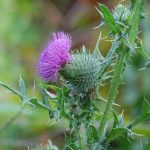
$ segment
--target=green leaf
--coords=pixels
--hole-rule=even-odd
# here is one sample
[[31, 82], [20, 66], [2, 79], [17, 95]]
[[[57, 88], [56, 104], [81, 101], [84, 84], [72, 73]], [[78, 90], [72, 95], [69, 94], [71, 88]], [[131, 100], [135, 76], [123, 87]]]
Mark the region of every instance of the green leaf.
[[120, 127], [124, 126], [123, 125], [123, 118], [122, 114], [117, 116], [117, 115], [113, 110], [114, 120], [113, 128]]
[[[61, 115], [62, 116], [63, 116], [67, 117], [66, 113], [64, 109], [64, 101], [67, 99], [65, 95], [69, 96], [68, 95], [68, 89], [65, 87], [61, 87], [61, 88], [55, 85], [53, 85], [41, 84], [41, 92], [43, 100], [43, 104], [48, 108], [49, 108], [49, 114], [50, 118], [54, 118], [59, 119]], [[51, 93], [46, 89], [52, 90], [55, 93], [56, 97], [51, 97], [50, 94], [47, 93]], [[57, 106], [57, 107], [55, 110], [51, 105], [52, 103], [50, 102], [54, 102]]]
[[100, 12], [103, 19], [106, 23], [113, 24], [115, 23], [115, 21], [112, 14], [108, 8], [109, 7], [104, 6], [106, 5], [100, 4], [99, 3], [99, 7], [101, 12]]
[[47, 105], [48, 107], [49, 105], [49, 100], [48, 102], [49, 98], [49, 97], [47, 93], [48, 91], [44, 88], [40, 88], [40, 91], [42, 96], [42, 100], [43, 104]]
[[64, 95], [63, 87], [60, 92], [56, 95], [59, 95], [57, 96], [58, 104], [58, 108], [60, 111], [61, 115], [65, 115], [63, 116], [67, 115], [65, 113], [64, 106], [64, 102], [66, 97]]
[[54, 111], [49, 111], [49, 113], [50, 119], [56, 118], [54, 119], [59, 120], [61, 116], [61, 111], [59, 110], [52, 110]]
[[115, 20], [111, 12], [108, 8], [109, 7], [104, 6], [106, 5], [100, 4], [99, 3], [100, 12], [98, 9], [98, 11], [102, 17], [104, 21], [103, 26], [105, 22], [107, 24], [108, 24], [111, 30], [110, 36], [112, 33], [113, 35], [117, 33], [120, 33], [121, 29], [119, 24], [115, 22]]
[[138, 46], [137, 50], [145, 59], [149, 59], [150, 58], [148, 54], [146, 52], [144, 48], [141, 40], [140, 39], [138, 43], [137, 44], [137, 48]]
[[53, 91], [57, 93], [57, 92], [60, 93], [61, 92], [61, 88], [54, 84], [50, 84], [40, 83], [40, 88], [43, 89], [41, 88], [50, 89]]
[[6, 84], [2, 82], [0, 82], [1, 87], [2, 86], [14, 94], [19, 96], [22, 97], [22, 94], [17, 91], [13, 88]]
[[47, 85], [47, 87], [57, 92], [60, 92], [61, 90], [61, 88], [55, 85]]
[[113, 128], [110, 134], [107, 136], [106, 141], [109, 142], [115, 139], [116, 139], [121, 136], [125, 135], [125, 132], [126, 134], [129, 130], [126, 128]]
[[110, 36], [112, 34], [120, 33], [121, 29], [120, 25], [117, 23], [114, 24], [116, 25], [110, 24], [111, 30]]
[[150, 119], [150, 103], [145, 99], [143, 103], [143, 109], [141, 114], [126, 127], [131, 128], [138, 124], [147, 120]]
[[26, 94], [25, 85], [24, 81], [20, 75], [19, 84], [19, 92], [23, 95], [25, 96]]
[[49, 111], [50, 110], [52, 109], [46, 105], [41, 101], [38, 101], [37, 98], [33, 97], [32, 97], [29, 102], [35, 105], [36, 106], [40, 107], [41, 108]]
[[145, 99], [143, 103], [143, 114], [148, 114], [146, 113], [150, 112], [150, 103]]
[[92, 125], [91, 124], [88, 128], [88, 136], [90, 139], [90, 141], [93, 141], [98, 140], [99, 136], [98, 138], [98, 133], [96, 128]]
[[116, 112], [113, 111], [114, 121], [113, 128], [116, 128], [117, 127], [119, 122], [118, 117], [116, 113]]

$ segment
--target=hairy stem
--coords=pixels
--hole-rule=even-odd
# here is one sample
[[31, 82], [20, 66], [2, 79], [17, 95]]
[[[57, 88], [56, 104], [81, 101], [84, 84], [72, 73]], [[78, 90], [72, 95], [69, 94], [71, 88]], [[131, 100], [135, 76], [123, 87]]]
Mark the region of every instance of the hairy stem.
[[101, 139], [106, 125], [110, 112], [111, 114], [112, 108], [112, 106], [114, 102], [115, 97], [116, 98], [118, 86], [119, 86], [121, 81], [121, 77], [120, 77], [123, 71], [124, 60], [126, 56], [125, 53], [125, 48], [124, 48], [122, 53], [118, 56], [115, 68], [114, 77], [112, 81], [110, 89], [109, 96], [105, 111], [102, 119], [101, 124], [98, 131], [99, 133], [100, 141]]
[[[108, 100], [104, 114], [102, 119], [101, 124], [98, 130], [99, 134], [100, 142], [102, 139], [102, 137], [104, 132], [105, 126], [106, 126], [109, 115], [111, 113], [114, 100], [115, 99], [117, 94], [117, 90], [121, 82], [121, 76], [123, 72], [124, 67], [123, 64], [127, 54], [127, 49], [128, 49], [124, 43], [121, 44], [123, 44], [122, 53], [119, 55], [118, 56], [117, 61], [115, 65], [114, 74], [114, 79], [113, 77], [112, 82], [110, 88]], [[140, 20], [140, 17], [143, 6], [143, 0], [137, 0], [134, 5], [132, 19], [130, 27], [131, 25], [131, 27], [128, 34], [129, 35], [128, 40], [131, 44], [134, 44], [134, 42], [138, 33], [138, 28]]]

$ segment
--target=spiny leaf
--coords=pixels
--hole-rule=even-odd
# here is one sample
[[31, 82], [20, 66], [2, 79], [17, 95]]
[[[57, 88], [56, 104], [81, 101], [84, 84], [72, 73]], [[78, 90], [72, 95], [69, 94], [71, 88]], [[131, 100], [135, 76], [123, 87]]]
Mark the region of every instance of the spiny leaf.
[[46, 88], [48, 88], [55, 91], [56, 92], [60, 92], [61, 90], [61, 88], [55, 85], [50, 84], [52, 85], [43, 84], [42, 86]]
[[104, 5], [103, 4], [99, 4], [99, 6], [101, 13], [102, 16], [104, 21], [107, 23], [114, 24], [115, 22], [115, 21], [112, 14], [108, 8]]
[[114, 127], [115, 129], [118, 125], [118, 121], [119, 123], [118, 117], [115, 111], [113, 111], [114, 119], [113, 129]]
[[143, 103], [143, 109], [141, 114], [126, 127], [131, 128], [140, 123], [146, 120], [150, 119], [150, 103], [145, 99]]
[[138, 46], [137, 50], [145, 59], [149, 59], [150, 58], [148, 54], [146, 52], [144, 48], [141, 40], [140, 39], [138, 43], [137, 44], [137, 48]]
[[30, 102], [36, 106], [40, 106], [39, 107], [49, 111], [50, 109], [51, 111], [51, 108], [43, 103], [42, 101], [38, 101], [37, 98], [33, 97], [32, 97], [29, 102]]
[[110, 134], [107, 136], [106, 141], [109, 142], [119, 137], [124, 135], [124, 134], [128, 132], [128, 129], [126, 128], [113, 128]]
[[98, 140], [98, 133], [96, 128], [92, 125], [90, 125], [88, 129], [88, 137], [90, 137], [90, 141], [91, 140], [93, 141]]
[[0, 85], [7, 89], [14, 94], [19, 96], [22, 97], [22, 94], [18, 92], [18, 91], [6, 84], [2, 82], [0, 82]]
[[122, 127], [123, 123], [123, 118], [122, 114], [118, 116], [117, 115], [113, 110], [114, 120], [113, 128], [120, 127]]
[[26, 95], [25, 85], [24, 81], [21, 76], [20, 74], [19, 85], [19, 91], [22, 95]]
[[145, 114], [149, 112], [150, 112], [150, 103], [145, 99], [143, 103], [143, 113]]
[[113, 34], [121, 32], [120, 31], [120, 25], [116, 23], [115, 24], [115, 20], [111, 12], [108, 8], [109, 7], [104, 6], [106, 5], [100, 4], [99, 5], [100, 11], [97, 9], [100, 14], [102, 17], [104, 21], [104, 23], [108, 24], [111, 29], [111, 33]]

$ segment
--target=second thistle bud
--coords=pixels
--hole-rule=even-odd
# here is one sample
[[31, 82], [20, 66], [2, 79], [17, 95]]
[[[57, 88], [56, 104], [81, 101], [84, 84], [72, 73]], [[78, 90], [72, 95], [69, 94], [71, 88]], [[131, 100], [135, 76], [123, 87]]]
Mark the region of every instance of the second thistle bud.
[[118, 4], [113, 11], [113, 14], [115, 21], [116, 21], [126, 24], [127, 26], [130, 20], [131, 14], [132, 14], [130, 8], [130, 7], [120, 4]]

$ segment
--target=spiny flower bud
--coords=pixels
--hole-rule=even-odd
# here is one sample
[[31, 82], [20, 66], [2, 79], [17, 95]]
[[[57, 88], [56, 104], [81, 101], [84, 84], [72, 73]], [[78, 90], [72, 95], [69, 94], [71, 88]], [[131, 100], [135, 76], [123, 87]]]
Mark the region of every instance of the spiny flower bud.
[[115, 20], [116, 21], [124, 23], [127, 21], [127, 23], [131, 15], [131, 12], [130, 7], [120, 4], [118, 4], [113, 11], [113, 15]]
[[86, 51], [81, 51], [83, 52], [77, 52], [73, 54], [72, 55], [72, 59], [71, 63], [66, 64], [62, 70], [61, 69], [61, 74], [73, 90], [81, 92], [83, 91], [87, 91], [91, 89], [91, 88], [95, 88], [95, 87], [99, 80], [99, 74], [101, 67], [101, 63], [98, 57], [95, 57], [95, 55], [91, 54], [90, 53]]

